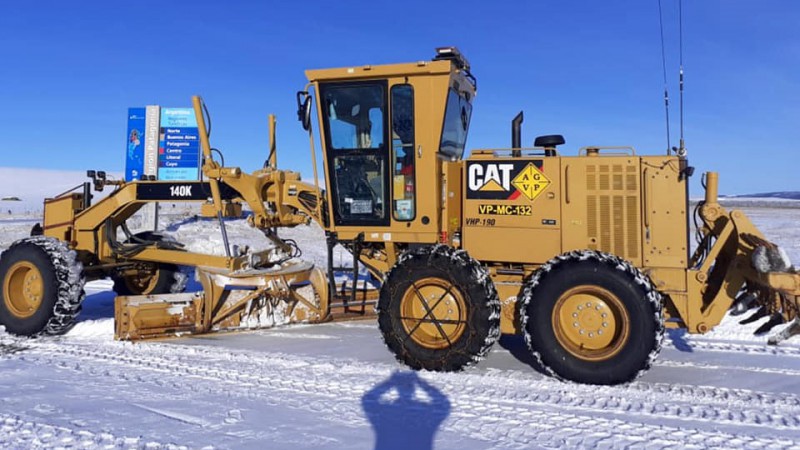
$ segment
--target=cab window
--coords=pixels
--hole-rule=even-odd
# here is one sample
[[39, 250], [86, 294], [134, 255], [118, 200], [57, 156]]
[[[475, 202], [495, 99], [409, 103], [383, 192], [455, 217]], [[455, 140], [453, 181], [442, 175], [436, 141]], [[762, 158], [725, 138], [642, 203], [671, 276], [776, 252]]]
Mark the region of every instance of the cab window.
[[450, 89], [448, 97], [444, 120], [440, 148], [440, 153], [453, 158], [462, 158], [465, 146], [472, 107], [469, 99], [464, 96], [459, 94], [456, 90]]
[[392, 188], [393, 217], [399, 221], [409, 221], [415, 219], [415, 169], [414, 138], [414, 115], [413, 86], [406, 84], [392, 86], [391, 91], [392, 143], [393, 179]]

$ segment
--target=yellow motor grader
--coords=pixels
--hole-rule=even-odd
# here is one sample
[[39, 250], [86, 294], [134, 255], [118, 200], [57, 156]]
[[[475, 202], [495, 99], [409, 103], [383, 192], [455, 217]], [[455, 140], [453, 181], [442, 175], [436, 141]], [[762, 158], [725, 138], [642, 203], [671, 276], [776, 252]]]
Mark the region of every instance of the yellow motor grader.
[[[583, 147], [576, 156], [563, 156], [557, 148], [566, 142], [561, 135], [537, 136], [533, 148], [521, 148], [521, 114], [512, 123], [512, 148], [476, 150], [463, 159], [477, 82], [465, 57], [456, 48], [439, 48], [433, 60], [406, 64], [357, 66], [305, 72], [310, 84], [297, 95], [298, 117], [310, 138], [315, 183], [303, 183], [297, 173], [277, 169], [273, 119], [271, 123], [271, 152], [264, 168], [248, 174], [237, 167], [223, 167], [213, 158], [202, 100], [193, 98], [202, 143], [204, 180], [193, 182], [154, 181], [112, 182], [101, 172], [89, 172], [97, 189], [112, 184], [116, 190], [96, 204], [90, 204], [90, 186], [46, 200], [43, 226], [32, 236], [16, 243], [0, 256], [0, 320], [9, 332], [24, 335], [63, 332], [79, 311], [84, 280], [111, 276], [116, 282], [116, 338], [134, 339], [299, 321], [329, 320], [334, 299], [349, 305], [370, 300], [355, 284], [360, 265], [382, 282], [375, 307], [383, 340], [400, 361], [415, 369], [457, 371], [484, 358], [501, 333], [522, 334], [533, 356], [551, 375], [579, 382], [609, 384], [629, 381], [649, 368], [660, 349], [665, 327], [703, 334], [717, 325], [735, 302], [770, 316], [770, 325], [796, 319], [800, 277], [775, 245], [769, 243], [741, 211], [726, 211], [717, 201], [717, 174], [705, 174], [706, 197], [694, 210], [700, 240], [696, 251], [690, 251], [688, 181], [692, 173], [683, 148], [663, 155], [638, 155], [632, 147]], [[203, 214], [218, 218], [227, 256], [197, 255], [154, 232], [131, 234], [125, 222], [146, 203], [161, 201], [203, 201]], [[329, 256], [328, 274], [296, 258], [292, 243], [278, 238], [278, 228], [307, 223], [316, 220], [326, 233]], [[227, 241], [224, 218], [240, 215], [245, 203], [250, 223], [276, 244], [270, 251], [233, 253]], [[338, 244], [353, 253], [353, 284], [344, 293], [333, 281], [332, 249]], [[179, 266], [193, 266], [204, 291], [180, 294]], [[325, 190], [319, 186], [311, 121], [316, 113], [322, 150]]]

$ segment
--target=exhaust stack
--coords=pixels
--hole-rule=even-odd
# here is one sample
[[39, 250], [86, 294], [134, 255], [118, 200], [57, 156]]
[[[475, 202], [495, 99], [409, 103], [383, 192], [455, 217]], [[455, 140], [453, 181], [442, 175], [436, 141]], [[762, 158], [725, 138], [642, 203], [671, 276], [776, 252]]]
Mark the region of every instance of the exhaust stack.
[[516, 117], [512, 121], [512, 141], [511, 145], [512, 149], [512, 156], [517, 157], [521, 156], [521, 150], [519, 150], [521, 147], [521, 125], [524, 119], [523, 111], [520, 111]]

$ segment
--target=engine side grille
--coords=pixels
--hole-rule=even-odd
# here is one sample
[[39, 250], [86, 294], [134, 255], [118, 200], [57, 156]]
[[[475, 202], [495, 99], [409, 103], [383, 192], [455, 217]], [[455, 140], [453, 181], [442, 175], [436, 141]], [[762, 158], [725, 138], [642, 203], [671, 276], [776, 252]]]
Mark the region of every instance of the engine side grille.
[[586, 166], [587, 208], [587, 237], [589, 248], [615, 254], [627, 259], [632, 259], [640, 257], [639, 226], [639, 182], [637, 166], [630, 164], [598, 164]]

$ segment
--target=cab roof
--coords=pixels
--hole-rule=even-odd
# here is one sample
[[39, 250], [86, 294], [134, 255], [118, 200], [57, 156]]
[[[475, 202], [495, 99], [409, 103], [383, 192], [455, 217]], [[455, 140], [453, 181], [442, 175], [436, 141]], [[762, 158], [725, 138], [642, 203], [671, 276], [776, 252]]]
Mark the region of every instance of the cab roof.
[[321, 81], [348, 80], [374, 78], [382, 78], [403, 76], [448, 74], [458, 69], [450, 61], [444, 60], [437, 61], [419, 61], [415, 63], [409, 63], [378, 65], [367, 65], [337, 68], [323, 69], [313, 69], [305, 71], [306, 76], [310, 82]]

